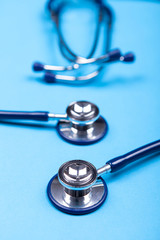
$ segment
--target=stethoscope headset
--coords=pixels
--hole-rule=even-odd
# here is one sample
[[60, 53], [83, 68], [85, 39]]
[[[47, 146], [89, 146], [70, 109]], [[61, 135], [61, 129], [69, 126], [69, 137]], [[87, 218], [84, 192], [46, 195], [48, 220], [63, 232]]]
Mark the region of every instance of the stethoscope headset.
[[[87, 57], [82, 57], [74, 53], [71, 49], [66, 42], [61, 30], [60, 24], [61, 16], [63, 9], [70, 3], [66, 0], [49, 0], [48, 5], [48, 9], [52, 19], [56, 26], [59, 39], [59, 47], [62, 54], [71, 64], [67, 66], [56, 66], [43, 64], [39, 62], [35, 62], [33, 65], [33, 71], [38, 72], [44, 71], [45, 72], [44, 76], [44, 80], [49, 83], [60, 82], [70, 83], [77, 82], [83, 83], [87, 81], [91, 80], [98, 76], [103, 69], [106, 64], [109, 63], [117, 62], [117, 61], [130, 63], [134, 61], [134, 54], [130, 52], [123, 55], [119, 49], [111, 50], [110, 51], [111, 35], [112, 28], [113, 22], [113, 16], [111, 8], [107, 4], [106, 6], [102, 0], [95, 0], [93, 1], [98, 9], [99, 13], [98, 16], [97, 25], [95, 33], [93, 45], [91, 50]], [[105, 49], [104, 54], [99, 57], [93, 57], [96, 51], [100, 37], [101, 27], [104, 20], [106, 27], [106, 36]], [[92, 65], [96, 70], [92, 71], [85, 75], [77, 74], [77, 70], [81, 69], [82, 67]], [[60, 71], [60, 73], [65, 72], [69, 75], [58, 74]], [[78, 2], [73, 0], [72, 2], [76, 3]], [[74, 69], [74, 75], [72, 72]]]
[[86, 145], [94, 143], [102, 139], [106, 134], [108, 130], [108, 125], [105, 119], [100, 115], [99, 108], [94, 104], [90, 102], [86, 101], [78, 101], [76, 102], [72, 102], [67, 108], [65, 114], [56, 114], [48, 112], [41, 111], [35, 112], [23, 111], [0, 111], [0, 120], [25, 120], [42, 121], [47, 122], [51, 120], [57, 120], [58, 122], [56, 128], [60, 136], [65, 140], [73, 144]]
[[106, 183], [101, 176], [104, 173], [112, 173], [117, 171], [129, 164], [139, 159], [160, 151], [160, 139], [130, 152], [126, 154], [108, 161], [106, 163], [102, 168], [96, 169], [91, 163], [81, 160], [75, 160], [69, 161], [65, 163], [60, 167], [58, 172], [49, 182], [47, 189], [48, 196], [53, 205], [61, 211], [70, 214], [77, 215], [81, 215], [90, 213], [96, 210], [103, 204], [107, 197], [108, 191]]

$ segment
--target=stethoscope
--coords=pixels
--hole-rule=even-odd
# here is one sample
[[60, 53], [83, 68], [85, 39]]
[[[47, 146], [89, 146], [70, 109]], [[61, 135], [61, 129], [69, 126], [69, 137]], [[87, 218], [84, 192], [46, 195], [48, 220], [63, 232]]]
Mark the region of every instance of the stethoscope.
[[65, 140], [73, 144], [86, 145], [94, 143], [102, 139], [106, 134], [108, 129], [108, 125], [104, 118], [100, 115], [99, 108], [94, 104], [90, 102], [86, 101], [77, 101], [71, 103], [67, 108], [65, 114], [55, 114], [53, 113], [40, 111], [38, 112], [6, 111], [0, 111], [0, 120], [25, 120], [44, 121], [46, 122], [50, 120], [58, 120], [57, 126], [56, 128], [60, 136]]
[[[111, 10], [109, 6], [105, 5], [102, 0], [95, 0], [93, 1], [96, 5], [99, 10], [99, 12], [96, 31], [95, 30], [94, 42], [91, 50], [87, 57], [82, 57], [77, 55], [70, 49], [63, 36], [60, 26], [60, 16], [62, 13], [64, 8], [70, 2], [62, 0], [62, 1], [49, 0], [48, 5], [48, 9], [50, 13], [52, 19], [56, 25], [57, 30], [59, 38], [59, 46], [62, 54], [71, 64], [67, 66], [59, 66], [47, 65], [36, 61], [33, 65], [33, 71], [38, 72], [45, 71], [44, 80], [49, 83], [62, 81], [67, 83], [76, 82], [85, 82], [93, 79], [98, 76], [101, 71], [107, 63], [111, 63], [119, 61], [122, 62], [133, 62], [135, 57], [133, 53], [128, 53], [123, 55], [119, 49], [117, 49], [110, 51], [111, 34], [113, 19], [113, 15]], [[105, 19], [106, 29], [107, 27], [106, 34], [105, 53], [99, 57], [93, 57], [97, 48], [100, 34], [101, 25]], [[81, 75], [77, 74], [77, 70], [81, 69], [84, 66], [95, 66], [96, 70], [92, 71], [85, 75], [83, 74]], [[58, 74], [58, 72], [67, 72], [69, 75]], [[77, 3], [77, 1], [72, 0], [71, 2]], [[72, 72], [74, 69], [74, 75]], [[71, 75], [68, 73], [71, 72]]]
[[108, 191], [106, 183], [101, 176], [104, 173], [115, 172], [119, 170], [129, 164], [139, 159], [160, 151], [160, 139], [130, 152], [126, 154], [108, 161], [103, 167], [97, 169], [90, 163], [86, 161], [80, 160], [75, 160], [69, 161], [65, 163], [60, 167], [58, 173], [50, 181], [47, 188], [48, 197], [55, 207], [64, 212], [70, 214], [79, 215], [86, 214], [92, 212], [96, 210], [103, 204], [107, 197]]

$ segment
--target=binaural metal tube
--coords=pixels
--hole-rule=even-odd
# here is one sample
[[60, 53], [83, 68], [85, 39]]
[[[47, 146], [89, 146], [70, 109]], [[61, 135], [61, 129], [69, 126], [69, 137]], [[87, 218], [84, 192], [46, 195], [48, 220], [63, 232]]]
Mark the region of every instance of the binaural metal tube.
[[74, 70], [79, 68], [79, 64], [72, 64], [74, 65], [65, 66], [61, 66], [49, 65], [45, 65], [43, 66], [43, 70], [50, 71], [69, 71]]
[[82, 65], [93, 64], [97, 64], [97, 65], [108, 62], [113, 61], [111, 62], [120, 60], [121, 55], [122, 56], [119, 49], [115, 49], [106, 54], [101, 56], [102, 57], [94, 58], [90, 58], [88, 59], [83, 57], [77, 56], [77, 57], [74, 64], [68, 66], [64, 66], [46, 65], [39, 62], [35, 62], [33, 66], [33, 70], [36, 71], [44, 71], [42, 70], [49, 71], [70, 71], [78, 69]]
[[68, 81], [73, 82], [88, 81], [96, 77], [100, 72], [102, 67], [101, 66], [98, 70], [91, 73], [90, 74], [77, 77], [73, 76], [65, 75], [57, 75], [57, 74], [55, 75], [49, 72], [46, 72], [44, 77], [45, 81], [49, 83], [53, 83], [58, 80], [59, 81], [65, 82]]

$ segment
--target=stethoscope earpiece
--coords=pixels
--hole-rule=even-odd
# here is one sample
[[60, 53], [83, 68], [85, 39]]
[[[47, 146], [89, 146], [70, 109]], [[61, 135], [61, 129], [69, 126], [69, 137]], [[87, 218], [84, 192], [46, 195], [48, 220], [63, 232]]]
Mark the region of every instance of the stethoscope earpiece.
[[33, 67], [33, 71], [37, 72], [41, 72], [41, 71], [45, 70], [44, 67], [44, 65], [43, 64], [39, 62], [35, 62], [32, 67]]
[[[63, 2], [56, 2], [53, 0], [49, 0], [47, 6], [49, 12], [51, 17], [56, 26], [59, 39], [59, 45], [62, 55], [71, 63], [67, 66], [58, 66], [42, 64], [41, 62], [35, 62], [32, 67], [34, 72], [44, 72], [44, 78], [43, 78], [46, 83], [53, 83], [58, 82], [71, 83], [75, 82], [81, 83], [88, 82], [92, 80], [98, 76], [104, 67], [107, 63], [122, 62], [129, 63], [133, 62], [135, 58], [133, 53], [129, 53], [123, 55], [119, 49], [110, 50], [111, 37], [111, 33], [113, 20], [113, 16], [112, 11], [109, 6], [104, 4], [103, 0], [94, 0], [93, 2], [96, 6], [98, 10], [98, 15], [99, 15], [98, 19], [94, 38], [93, 45], [90, 52], [85, 58], [75, 54], [67, 44], [60, 28], [60, 18], [62, 14], [63, 8], [69, 3]], [[105, 49], [104, 53], [99, 57], [93, 57], [96, 51], [99, 42], [101, 30], [101, 25], [104, 20], [107, 30], [106, 32], [107, 34], [105, 44]], [[81, 72], [76, 71], [80, 69], [83, 70], [83, 66], [87, 66], [90, 65], [94, 66], [95, 70], [90, 73], [90, 66], [88, 69], [88, 73], [86, 73], [87, 68], [85, 68], [85, 74]], [[61, 74], [61, 72], [65, 72], [67, 74]], [[76, 74], [73, 74], [73, 70], [74, 70]], [[108, 19], [105, 22], [104, 19]], [[67, 73], [71, 72], [71, 74]]]
[[61, 75], [57, 74], [57, 72], [61, 72], [77, 70], [78, 69], [85, 65], [93, 64], [96, 65], [103, 65], [107, 63], [111, 63], [119, 61], [121, 62], [130, 63], [134, 61], [135, 57], [133, 53], [127, 53], [123, 55], [121, 53], [119, 49], [115, 49], [102, 56], [98, 58], [92, 58], [88, 59], [80, 57], [79, 58], [78, 56], [73, 65], [70, 65], [66, 67], [62, 66], [60, 66], [46, 65], [39, 62], [35, 62], [32, 67], [34, 72], [45, 72], [44, 75], [44, 81], [48, 83], [52, 83], [60, 81], [76, 82], [74, 81], [82, 82], [90, 80], [97, 76], [100, 73], [97, 70], [85, 76], [80, 76], [78, 77], [65, 75]]

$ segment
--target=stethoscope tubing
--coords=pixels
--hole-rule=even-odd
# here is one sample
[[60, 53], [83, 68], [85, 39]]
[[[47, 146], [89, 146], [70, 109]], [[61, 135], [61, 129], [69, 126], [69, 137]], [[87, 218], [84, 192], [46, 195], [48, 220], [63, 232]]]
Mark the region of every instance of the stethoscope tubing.
[[[58, 81], [63, 82], [80, 82], [85, 83], [83, 82], [88, 82], [98, 76], [103, 69], [106, 63], [118, 61], [127, 62], [134, 62], [134, 54], [130, 53], [128, 54], [122, 55], [118, 49], [117, 53], [115, 55], [115, 50], [109, 52], [111, 40], [111, 34], [113, 22], [113, 14], [111, 9], [109, 5], [105, 5], [102, 0], [97, 0], [93, 2], [99, 7], [99, 11], [96, 30], [92, 47], [87, 57], [82, 57], [75, 54], [68, 45], [65, 40], [60, 27], [60, 14], [67, 3], [63, 2], [63, 1], [55, 8], [51, 5], [55, 2], [53, 0], [49, 0], [48, 5], [48, 9], [50, 13], [52, 19], [56, 26], [59, 39], [59, 45], [62, 55], [73, 64], [66, 66], [59, 66], [45, 65], [36, 61], [33, 65], [33, 71], [39, 72], [40, 71], [45, 71], [44, 81], [48, 83], [54, 83]], [[105, 49], [105, 53], [101, 56], [97, 58], [92, 58], [97, 48], [100, 34], [100, 29], [102, 21], [107, 16], [106, 25], [106, 29], [107, 35], [106, 33]], [[88, 64], [95, 64], [97, 69], [90, 73], [76, 76], [75, 72], [78, 70], [83, 66]], [[73, 69], [75, 73], [73, 73], [70, 75], [61, 74], [57, 74], [57, 72], [62, 72], [73, 71]]]
[[120, 156], [108, 161], [109, 162], [105, 163], [110, 165], [110, 172], [115, 172], [126, 166], [131, 163], [141, 158], [145, 157], [154, 153], [160, 151], [160, 140], [156, 140], [158, 141], [153, 142], [141, 147], [134, 150], [128, 153], [121, 156]]
[[49, 112], [41, 111], [33, 111], [35, 112], [29, 111], [0, 111], [0, 121], [1, 119], [5, 120], [3, 119], [10, 120], [8, 119], [13, 120], [27, 120], [44, 121], [48, 121], [49, 119]]
[[[99, 39], [100, 31], [100, 27], [102, 20], [102, 19], [104, 16], [104, 12], [105, 10], [106, 14], [108, 17], [107, 22], [108, 20], [108, 26], [106, 46], [106, 52], [109, 51], [110, 45], [110, 39], [111, 35], [110, 32], [112, 27], [113, 19], [113, 15], [111, 10], [109, 6], [102, 4], [102, 1], [95, 1], [99, 6], [99, 12], [97, 24], [93, 45], [90, 52], [86, 58], [88, 59], [92, 57], [94, 54], [96, 50], [98, 41]], [[49, 6], [48, 4], [48, 9], [51, 13], [51, 17], [53, 15], [53, 21], [55, 22], [57, 29], [57, 30], [59, 37], [59, 45], [62, 55], [67, 59], [72, 62], [76, 61], [77, 57], [78, 57], [69, 47], [65, 41], [63, 37], [63, 35], [60, 29], [59, 13], [63, 10], [61, 9], [67, 4], [61, 4], [57, 12], [57, 14], [53, 14], [53, 9], [52, 11], [51, 4], [53, 1], [51, 0]], [[63, 49], [64, 49], [72, 56], [70, 57], [66, 55]]]

